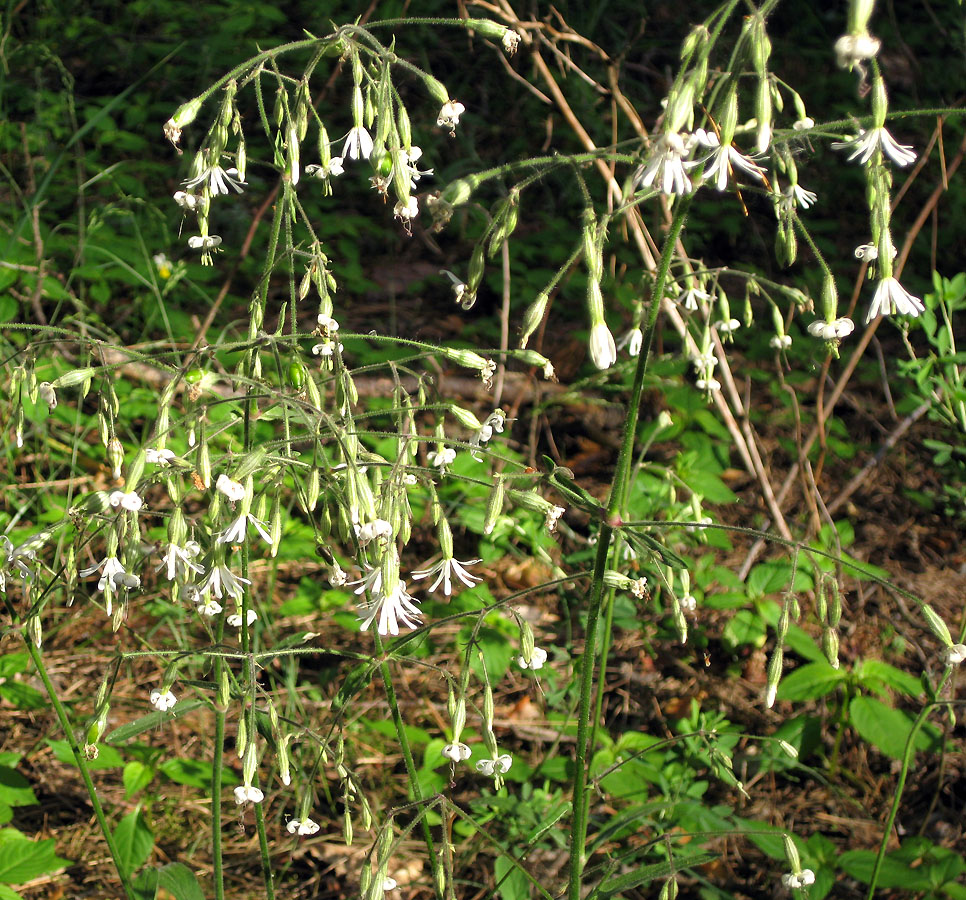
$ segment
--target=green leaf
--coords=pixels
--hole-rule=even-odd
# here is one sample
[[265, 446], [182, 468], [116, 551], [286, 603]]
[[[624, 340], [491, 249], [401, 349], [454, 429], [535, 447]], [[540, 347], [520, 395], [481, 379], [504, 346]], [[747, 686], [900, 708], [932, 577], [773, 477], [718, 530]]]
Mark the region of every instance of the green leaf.
[[159, 888], [163, 888], [171, 894], [175, 900], [205, 900], [204, 894], [196, 876], [188, 867], [180, 863], [171, 863], [160, 869], [158, 883]]
[[123, 744], [137, 736], [148, 731], [156, 730], [164, 723], [201, 707], [209, 707], [210, 703], [206, 699], [196, 698], [180, 702], [171, 710], [165, 712], [155, 711], [115, 729], [105, 736], [104, 740], [106, 744], [118, 745]]
[[[904, 711], [892, 707], [874, 698], [861, 696], [854, 698], [849, 707], [849, 715], [851, 723], [860, 736], [885, 754], [898, 760], [903, 757], [908, 739], [912, 733], [914, 722], [912, 717]], [[915, 737], [915, 748], [923, 750], [932, 748], [934, 744], [933, 736], [934, 730], [921, 727]]]
[[[167, 777], [177, 783], [192, 787], [204, 789], [210, 787], [212, 776], [212, 763], [186, 758], [177, 758], [175, 759], [167, 760], [160, 765], [159, 770]], [[231, 770], [223, 767], [221, 771], [222, 786], [238, 784], [238, 779]]]
[[726, 624], [722, 633], [722, 640], [729, 649], [733, 650], [739, 647], [749, 645], [756, 647], [760, 647], [764, 645], [766, 634], [766, 628], [762, 617], [755, 612], [747, 609], [738, 611]]
[[923, 693], [922, 684], [918, 678], [900, 670], [881, 660], [875, 659], [861, 660], [854, 668], [854, 672], [858, 679], [860, 684], [869, 689], [879, 691], [882, 685], [911, 697], [920, 697]]
[[124, 872], [130, 876], [146, 862], [154, 846], [154, 837], [141, 811], [139, 810], [129, 814], [123, 818], [114, 831], [114, 838], [118, 853], [118, 863]]
[[[903, 888], [914, 891], [927, 890], [931, 887], [928, 880], [918, 869], [911, 868], [907, 863], [896, 860], [892, 854], [886, 854], [877, 879], [877, 888]], [[838, 860], [839, 867], [848, 875], [865, 884], [869, 884], [874, 865], [876, 853], [869, 850], [855, 850], [843, 853]]]
[[125, 789], [125, 796], [129, 799], [148, 785], [154, 779], [155, 769], [138, 761], [133, 761], [125, 765], [122, 778]]
[[0, 883], [19, 885], [44, 874], [50, 873], [69, 865], [70, 861], [58, 858], [55, 852], [55, 841], [51, 839], [31, 841], [12, 829], [5, 829], [0, 835]]
[[22, 896], [12, 889], [0, 883], [0, 900], [23, 900]]
[[502, 855], [494, 860], [494, 873], [498, 892], [502, 900], [526, 900], [530, 897], [529, 880], [524, 872], [514, 865], [513, 861]]
[[13, 816], [13, 811], [12, 807], [0, 800], [0, 826], [10, 822]]
[[[123, 760], [119, 752], [114, 748], [103, 743], [97, 745], [98, 754], [96, 758], [88, 761], [87, 764], [90, 769], [101, 769], [118, 768], [123, 765]], [[47, 740], [47, 743], [51, 748], [55, 756], [60, 762], [70, 765], [77, 765], [69, 744], [66, 740]]]
[[159, 880], [159, 874], [157, 869], [153, 868], [146, 868], [139, 873], [132, 883], [132, 887], [137, 900], [156, 900]]
[[794, 670], [780, 681], [777, 695], [779, 699], [789, 701], [800, 701], [816, 699], [833, 691], [847, 676], [842, 670], [834, 668], [823, 660], [806, 664]]
[[642, 884], [646, 884], [660, 878], [666, 878], [685, 869], [692, 868], [711, 862], [719, 858], [721, 854], [710, 852], [704, 852], [686, 856], [675, 856], [673, 862], [666, 862], [649, 865], [605, 882], [599, 887], [598, 896], [607, 897], [629, 890]]
[[33, 792], [27, 779], [14, 769], [4, 766], [0, 766], [0, 802], [10, 806], [19, 806], [34, 805], [38, 803], [37, 799]]

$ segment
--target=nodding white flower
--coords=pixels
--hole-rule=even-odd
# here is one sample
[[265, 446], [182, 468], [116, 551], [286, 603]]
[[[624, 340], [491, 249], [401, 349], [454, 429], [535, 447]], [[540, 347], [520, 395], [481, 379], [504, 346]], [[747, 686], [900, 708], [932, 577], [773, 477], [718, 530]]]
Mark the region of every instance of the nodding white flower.
[[727, 320], [722, 320], [716, 323], [716, 327], [719, 332], [723, 334], [731, 334], [739, 328], [741, 327], [741, 323], [736, 319], [732, 318]]
[[188, 246], [192, 249], [199, 249], [206, 251], [216, 248], [221, 245], [222, 241], [221, 237], [217, 235], [208, 235], [204, 236], [193, 236], [188, 239]]
[[482, 581], [480, 577], [473, 575], [464, 568], [464, 566], [476, 564], [482, 561], [478, 559], [461, 562], [451, 557], [442, 559], [430, 568], [412, 573], [412, 579], [419, 580], [436, 575], [436, 579], [428, 589], [432, 593], [442, 584], [444, 592], [449, 597], [452, 592], [452, 581], [454, 575], [465, 587], [470, 588]]
[[643, 599], [647, 597], [647, 578], [643, 576], [636, 579], [630, 579], [627, 588], [633, 595], [639, 599]]
[[521, 39], [520, 34], [512, 29], [507, 29], [502, 38], [502, 45], [505, 52], [511, 56], [515, 53]]
[[947, 649], [946, 656], [946, 664], [949, 666], [961, 665], [966, 659], [966, 644], [955, 644]]
[[558, 506], [552, 506], [547, 511], [545, 521], [545, 526], [550, 533], [552, 533], [556, 530], [557, 522], [566, 511], [565, 508]]
[[457, 456], [455, 449], [448, 447], [444, 447], [438, 451], [429, 454], [429, 461], [432, 466], [442, 469], [454, 462]]
[[265, 523], [258, 519], [250, 513], [245, 513], [236, 518], [229, 526], [217, 539], [217, 543], [230, 544], [243, 542], [247, 533], [247, 525], [251, 524], [266, 543], [273, 547], [274, 543]]
[[394, 217], [402, 220], [408, 221], [416, 217], [419, 211], [417, 198], [412, 195], [405, 202], [401, 200], [396, 203], [394, 207]]
[[880, 280], [865, 320], [868, 325], [877, 315], [898, 314], [917, 317], [925, 308], [921, 300], [904, 289], [896, 278], [890, 276]]
[[330, 177], [336, 177], [344, 174], [344, 158], [336, 156], [330, 159], [328, 165], [324, 166], [317, 164], [310, 164], [305, 167], [305, 174], [309, 176], [324, 179]]
[[373, 149], [373, 141], [367, 130], [362, 126], [355, 126], [350, 130], [344, 143], [341, 156], [343, 160], [347, 157], [351, 160], [369, 159]]
[[189, 570], [197, 574], [203, 574], [204, 570], [202, 566], [193, 561], [200, 553], [200, 545], [194, 541], [189, 541], [182, 547], [170, 542], [162, 557], [161, 561], [155, 568], [156, 572], [164, 569], [167, 580], [172, 581], [183, 578]]
[[443, 756], [451, 760], [452, 762], [457, 763], [468, 760], [472, 754], [471, 749], [465, 744], [461, 742], [454, 742], [444, 746], [441, 752]]
[[106, 588], [115, 586], [115, 576], [126, 574], [123, 566], [117, 558], [112, 556], [103, 559], [94, 565], [80, 570], [78, 574], [82, 577], [86, 577], [98, 571], [101, 571], [101, 576], [97, 584], [97, 589], [103, 592]]
[[437, 119], [437, 126], [449, 131], [451, 135], [455, 133], [455, 129], [458, 124], [460, 116], [465, 112], [465, 108], [463, 104], [457, 101], [449, 100], [442, 107]]
[[783, 335], [774, 335], [769, 342], [770, 347], [779, 351], [784, 350], [791, 346], [792, 342], [792, 339], [790, 335], [785, 334]]
[[712, 393], [720, 391], [721, 386], [719, 381], [713, 377], [711, 378], [704, 378], [696, 380], [696, 387], [701, 391]]
[[212, 598], [206, 598], [202, 604], [197, 607], [197, 612], [202, 616], [209, 618], [213, 617], [221, 613], [223, 609], [222, 605]]
[[847, 336], [853, 332], [854, 328], [854, 323], [849, 317], [842, 317], [831, 321], [817, 320], [809, 324], [807, 330], [812, 336], [827, 340], [836, 340]]
[[189, 210], [194, 210], [200, 202], [200, 198], [193, 194], [182, 191], [177, 191], [173, 196], [174, 201], [183, 208]]
[[503, 775], [511, 768], [512, 762], [512, 757], [508, 754], [504, 754], [494, 759], [485, 759], [478, 761], [476, 765], [477, 771], [486, 776]]
[[785, 189], [782, 199], [782, 203], [789, 209], [795, 206], [799, 206], [804, 209], [807, 209], [815, 203], [817, 199], [817, 195], [813, 192], [802, 188], [799, 184], [794, 184]]
[[316, 834], [320, 829], [320, 825], [308, 817], [303, 819], [294, 819], [289, 821], [286, 826], [287, 831], [291, 834], [297, 834], [301, 836]]
[[809, 130], [814, 127], [815, 123], [812, 118], [807, 116], [802, 119], [795, 121], [792, 126], [794, 131], [802, 131]]
[[881, 45], [880, 40], [865, 32], [855, 34], [846, 34], [837, 39], [834, 46], [838, 67], [843, 68], [850, 68], [857, 63], [873, 58], [877, 55]]
[[143, 501], [135, 491], [123, 492], [119, 490], [115, 490], [110, 494], [108, 499], [111, 506], [116, 507], [120, 506], [123, 509], [133, 512], [138, 512], [142, 507]]
[[393, 878], [388, 876], [383, 879], [383, 883], [382, 885], [383, 891], [389, 891], [394, 890], [397, 886], [397, 881]]
[[370, 603], [360, 604], [361, 631], [367, 631], [378, 617], [377, 631], [382, 636], [399, 634], [399, 623], [410, 629], [416, 629], [421, 623], [419, 608], [406, 590], [405, 582], [401, 579], [389, 591], [382, 589], [380, 576], [380, 588], [373, 591], [374, 597]]
[[236, 168], [223, 169], [220, 165], [213, 165], [204, 170], [197, 176], [184, 182], [184, 186], [189, 190], [207, 184], [210, 195], [229, 195], [229, 187], [239, 193], [243, 193], [243, 187], [248, 184], [241, 179]]
[[245, 784], [234, 788], [234, 794], [236, 805], [242, 805], [248, 802], [255, 803], [259, 803], [263, 801], [264, 795], [261, 790], [249, 784]]
[[691, 311], [697, 311], [699, 308], [699, 304], [710, 300], [710, 294], [700, 288], [690, 287], [682, 296], [679, 301], [684, 308]]
[[312, 346], [312, 354], [323, 358], [323, 362], [328, 359], [334, 356], [337, 348], [340, 353], [345, 349], [342, 343], [334, 341], [327, 336], [324, 341], [318, 344]]
[[[24, 580], [29, 580], [33, 578], [33, 572], [22, 559], [35, 559], [36, 555], [35, 550], [29, 548], [30, 540], [16, 547], [7, 536], [3, 535], [0, 538], [0, 547], [3, 555], [0, 559], [0, 592], [4, 592], [6, 588], [6, 574], [5, 569], [9, 569], [12, 574], [16, 574]], [[95, 566], [81, 572], [82, 575], [93, 573], [99, 566]]]
[[50, 382], [41, 382], [38, 386], [39, 396], [48, 407], [52, 410], [56, 408], [58, 404], [58, 400], [56, 392]]
[[687, 594], [679, 600], [680, 606], [683, 611], [693, 612], [696, 608], [696, 599], [692, 594]]
[[151, 705], [155, 707], [158, 711], [164, 712], [174, 707], [177, 701], [175, 696], [170, 690], [162, 694], [159, 690], [153, 690], [149, 697]]
[[854, 251], [855, 258], [856, 258], [862, 261], [875, 261], [878, 257], [878, 249], [874, 244], [868, 243], [856, 247]]
[[[226, 617], [226, 623], [230, 626], [236, 628], [241, 628], [242, 624], [242, 617], [240, 613], [236, 613]], [[254, 609], [248, 609], [246, 616], [247, 625], [250, 626], [258, 619], [258, 616]]]
[[666, 195], [675, 194], [686, 195], [692, 191], [692, 184], [686, 172], [700, 163], [685, 161], [693, 144], [693, 136], [668, 131], [656, 141], [646, 163], [635, 172], [633, 184], [645, 187], [653, 187]]
[[334, 562], [329, 570], [328, 579], [331, 587], [336, 588], [345, 585], [347, 581], [347, 577], [345, 572], [337, 562]]
[[318, 328], [324, 333], [333, 333], [338, 331], [340, 327], [338, 321], [328, 314], [320, 313], [317, 318], [318, 324]]
[[470, 442], [471, 448], [471, 454], [473, 458], [479, 460], [480, 458], [477, 451], [491, 439], [494, 433], [503, 433], [505, 424], [505, 414], [502, 409], [497, 409], [487, 417], [480, 429], [473, 437]]
[[598, 322], [592, 326], [589, 341], [589, 352], [594, 365], [601, 371], [613, 366], [617, 359], [617, 353], [616, 344], [612, 334], [604, 322]]
[[381, 543], [386, 542], [392, 539], [393, 533], [392, 525], [388, 521], [381, 519], [376, 519], [372, 521], [356, 527], [356, 535], [360, 545], [365, 546], [374, 541]]
[[150, 448], [145, 449], [145, 461], [150, 464], [162, 466], [168, 465], [172, 459], [176, 457], [175, 453], [169, 449], [165, 448], [160, 448], [156, 449]]
[[233, 574], [227, 566], [220, 564], [212, 567], [205, 579], [197, 589], [197, 602], [207, 599], [209, 595], [213, 595], [222, 600], [225, 595], [234, 599], [239, 599], [243, 594], [244, 589], [241, 585], [250, 585], [252, 581]]
[[635, 327], [627, 332], [617, 341], [616, 346], [618, 351], [623, 350], [625, 347], [631, 357], [635, 357], [639, 355], [643, 342], [643, 335], [640, 327]]
[[[444, 275], [451, 281], [454, 294], [455, 302], [460, 303], [466, 310], [473, 305], [466, 306], [463, 302], [468, 290], [468, 286], [463, 282], [452, 272], [448, 270], [440, 270], [440, 274]], [[475, 296], [472, 298], [475, 300]]]
[[691, 356], [690, 360], [695, 370], [699, 372], [706, 370], [712, 370], [718, 365], [718, 361], [712, 349], [710, 348], [701, 353], [696, 353]]
[[402, 170], [401, 177], [408, 178], [409, 182], [410, 190], [415, 190], [418, 182], [421, 177], [434, 174], [434, 169], [419, 170], [416, 164], [421, 157], [423, 152], [420, 147], [414, 145], [407, 150], [404, 149], [400, 151], [400, 161]]
[[245, 496], [246, 490], [244, 486], [240, 483], [232, 480], [224, 474], [220, 474], [216, 482], [216, 489], [225, 495], [230, 501], [235, 502], [242, 500]]
[[523, 669], [529, 669], [535, 671], [541, 669], [544, 665], [548, 657], [548, 653], [545, 649], [534, 646], [529, 661], [522, 656], [517, 658], [518, 665]]
[[848, 161], [857, 161], [861, 164], [867, 164], [877, 149], [881, 149], [884, 154], [900, 167], [907, 166], [916, 160], [917, 156], [910, 145], [900, 145], [883, 126], [864, 131], [860, 129], [858, 136], [852, 139], [841, 142], [833, 142], [831, 146], [835, 149], [851, 150]]
[[758, 181], [764, 181], [764, 171], [753, 158], [745, 155], [732, 146], [722, 147], [718, 135], [700, 128], [694, 132], [694, 139], [701, 145], [713, 151], [707, 159], [710, 163], [701, 176], [705, 179], [714, 179], [716, 188], [720, 191], [725, 190], [730, 176], [737, 170], [741, 171]]
[[812, 870], [808, 869], [804, 869], [798, 873], [788, 873], [782, 876], [782, 884], [789, 890], [796, 890], [813, 884], [815, 880], [815, 876]]

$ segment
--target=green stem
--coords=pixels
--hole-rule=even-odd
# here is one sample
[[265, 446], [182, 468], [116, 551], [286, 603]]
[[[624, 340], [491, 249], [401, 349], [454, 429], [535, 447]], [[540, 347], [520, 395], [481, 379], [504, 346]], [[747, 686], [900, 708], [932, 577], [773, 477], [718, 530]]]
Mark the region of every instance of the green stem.
[[59, 699], [47, 673], [41, 654], [32, 641], [24, 637], [24, 641], [33, 663], [43, 683], [81, 774], [86, 789], [99, 827], [103, 835], [126, 897], [130, 900], [136, 900], [129, 875], [121, 861], [117, 846], [96, 792], [96, 788], [92, 780], [86, 758], [77, 741], [65, 708]]
[[[225, 736], [225, 711], [215, 708], [215, 726], [211, 786], [212, 873], [214, 887], [214, 900], [224, 900], [222, 840], [222, 811], [221, 807], [222, 791], [222, 776]], [[217, 692], [221, 682], [224, 661], [218, 656], [215, 661], [213, 673]]]
[[[374, 636], [376, 650], [383, 658], [379, 665], [387, 700], [402, 753], [409, 781], [412, 788], [414, 798], [417, 803], [422, 803], [424, 798], [419, 783], [418, 775], [396, 696], [388, 662], [383, 655], [384, 648], [380, 635], [375, 631]], [[429, 854], [434, 877], [434, 888], [438, 897], [442, 900], [442, 896], [439, 891], [440, 880], [438, 870], [442, 864], [437, 855], [431, 831], [425, 816], [421, 816], [420, 823]]]
[[[581, 661], [573, 801], [573, 820], [571, 832], [569, 895], [570, 900], [580, 900], [585, 854], [589, 797], [587, 793], [588, 767], [593, 748], [590, 743], [590, 707], [596, 663], [597, 628], [604, 591], [604, 577], [617, 515], [623, 504], [632, 457], [644, 380], [658, 316], [676, 243], [684, 226], [691, 198], [683, 198], [678, 203], [666, 238], [656, 276], [641, 352], [637, 361], [623, 437], [607, 508], [606, 520], [600, 527], [587, 617], [585, 645]], [[606, 658], [601, 659], [601, 673], [606, 669]]]

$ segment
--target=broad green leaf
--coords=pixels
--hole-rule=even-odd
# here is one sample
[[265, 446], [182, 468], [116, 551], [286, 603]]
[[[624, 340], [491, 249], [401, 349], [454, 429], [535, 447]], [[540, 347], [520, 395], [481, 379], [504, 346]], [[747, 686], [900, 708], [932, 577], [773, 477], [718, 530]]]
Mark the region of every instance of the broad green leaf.
[[[861, 696], [853, 699], [849, 708], [849, 716], [851, 723], [860, 736], [885, 754], [896, 759], [902, 759], [906, 745], [913, 728], [913, 719], [908, 713], [890, 706], [874, 698]], [[920, 750], [930, 749], [933, 745], [932, 735], [935, 729], [922, 727], [915, 737], [915, 749]]]
[[[186, 758], [177, 758], [175, 759], [167, 760], [160, 765], [159, 770], [167, 777], [177, 783], [192, 787], [204, 789], [210, 787], [212, 775], [212, 763]], [[223, 767], [221, 771], [222, 779], [222, 785], [233, 785], [238, 783], [237, 777], [230, 769]]]
[[[891, 854], [886, 854], [877, 879], [877, 888], [902, 888], [913, 891], [923, 891], [931, 888], [928, 879], [920, 869], [910, 867], [907, 863], [896, 860]], [[869, 850], [854, 850], [843, 853], [838, 860], [839, 867], [847, 874], [864, 884], [869, 884], [875, 861], [876, 853]]]
[[683, 870], [700, 866], [719, 858], [721, 854], [710, 852], [703, 852], [688, 856], [680, 855], [675, 856], [673, 863], [667, 862], [654, 864], [642, 867], [633, 872], [606, 881], [600, 886], [597, 896], [608, 897], [631, 889], [643, 884], [647, 884], [660, 878], [666, 878], [675, 873]]
[[123, 818], [114, 831], [114, 838], [118, 853], [118, 863], [128, 875], [133, 875], [147, 860], [150, 855], [154, 845], [154, 836], [145, 820], [142, 812], [138, 810], [129, 814]]
[[923, 693], [923, 688], [919, 678], [900, 670], [881, 660], [875, 659], [867, 659], [859, 662], [854, 668], [854, 672], [861, 684], [869, 689], [879, 691], [880, 686], [877, 682], [887, 687], [911, 697], [920, 697]]
[[117, 728], [106, 735], [104, 739], [105, 743], [113, 745], [120, 745], [145, 732], [155, 730], [164, 723], [201, 707], [206, 707], [210, 705], [208, 701], [200, 698], [193, 699], [179, 702], [173, 709], [165, 712], [155, 711]]
[[55, 851], [55, 841], [51, 839], [33, 841], [22, 837], [9, 837], [0, 842], [0, 883], [19, 885], [41, 875], [53, 872], [70, 864], [68, 860], [57, 858]]
[[748, 645], [759, 647], [764, 645], [766, 634], [766, 627], [762, 617], [753, 611], [745, 609], [738, 612], [727, 622], [722, 633], [722, 639], [726, 646], [733, 650], [739, 647]]
[[19, 806], [34, 805], [38, 802], [28, 780], [18, 772], [11, 768], [4, 766], [0, 766], [0, 801], [10, 806]]
[[501, 855], [494, 860], [494, 873], [498, 893], [502, 900], [527, 900], [530, 896], [530, 884], [526, 874], [514, 865], [512, 861], [505, 856]]
[[166, 890], [173, 896], [174, 900], [205, 900], [204, 894], [196, 876], [188, 867], [181, 863], [170, 863], [159, 870], [158, 887]]
[[834, 668], [825, 661], [816, 661], [799, 667], [783, 678], [779, 685], [777, 697], [782, 700], [791, 701], [802, 701], [816, 699], [833, 691], [847, 676], [842, 670]]
[[[114, 747], [102, 743], [97, 745], [98, 754], [96, 758], [88, 761], [87, 764], [90, 769], [107, 769], [123, 766], [123, 760], [120, 754]], [[47, 740], [47, 744], [51, 747], [56, 758], [63, 763], [70, 765], [76, 765], [76, 761], [67, 740]]]
[[13, 816], [13, 811], [12, 807], [0, 800], [0, 826], [10, 822]]
[[129, 799], [148, 785], [153, 780], [155, 773], [153, 768], [135, 760], [125, 765], [122, 778], [125, 789], [125, 796]]
[[22, 896], [12, 889], [5, 885], [0, 884], [0, 900], [23, 900]]

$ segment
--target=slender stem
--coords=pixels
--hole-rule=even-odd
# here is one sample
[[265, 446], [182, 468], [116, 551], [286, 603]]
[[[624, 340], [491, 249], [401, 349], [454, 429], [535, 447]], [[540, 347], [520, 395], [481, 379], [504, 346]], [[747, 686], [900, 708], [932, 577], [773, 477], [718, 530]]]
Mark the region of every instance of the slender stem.
[[33, 663], [43, 683], [79, 769], [100, 829], [106, 843], [126, 897], [130, 900], [135, 900], [129, 874], [122, 863], [117, 846], [96, 792], [96, 788], [92, 780], [86, 758], [77, 741], [65, 708], [61, 702], [49, 677], [41, 654], [32, 641], [24, 637], [24, 641]]
[[[415, 801], [420, 804], [424, 800], [420, 786], [416, 768], [395, 692], [388, 661], [384, 657], [380, 663], [380, 669], [387, 701], [389, 706]], [[438, 897], [442, 900], [442, 896], [439, 891], [440, 880], [438, 871], [442, 861], [438, 858], [430, 827], [425, 816], [421, 816], [420, 822], [423, 834], [430, 857], [430, 861], [434, 876], [434, 887]], [[376, 652], [383, 656], [383, 643], [378, 633], [374, 633]]]
[[[215, 728], [212, 767], [211, 793], [212, 874], [214, 886], [214, 900], [224, 900], [222, 840], [222, 811], [221, 807], [222, 791], [222, 776], [225, 736], [225, 711], [216, 708], [214, 713], [215, 719]], [[213, 670], [214, 680], [217, 692], [221, 683], [224, 662], [220, 657], [216, 657]]]
[[[623, 437], [607, 508], [606, 520], [600, 526], [587, 618], [585, 642], [580, 671], [580, 693], [578, 713], [570, 856], [570, 873], [568, 893], [570, 900], [580, 900], [586, 841], [589, 797], [587, 793], [588, 767], [593, 748], [589, 740], [591, 730], [590, 709], [597, 654], [596, 650], [598, 623], [604, 591], [604, 573], [607, 566], [616, 517], [623, 504], [632, 457], [644, 380], [657, 319], [675, 246], [683, 227], [689, 207], [689, 198], [683, 198], [677, 205], [665, 242], [658, 268], [641, 352], [637, 361]], [[606, 668], [606, 657], [601, 662], [601, 672]]]

